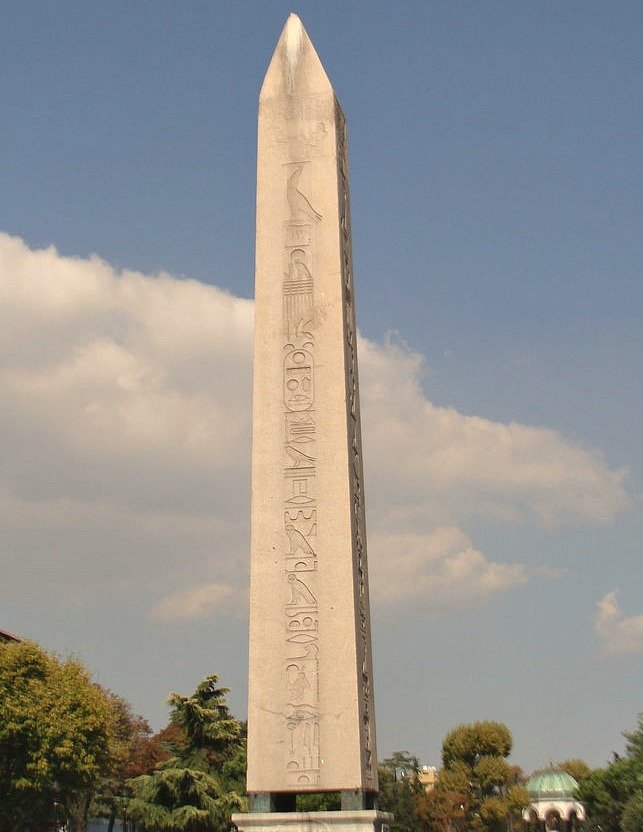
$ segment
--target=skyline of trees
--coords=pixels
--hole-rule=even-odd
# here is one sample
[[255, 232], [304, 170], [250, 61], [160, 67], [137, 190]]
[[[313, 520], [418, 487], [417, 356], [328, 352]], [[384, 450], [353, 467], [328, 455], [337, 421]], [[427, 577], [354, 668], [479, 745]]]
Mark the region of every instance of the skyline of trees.
[[[155, 734], [145, 718], [134, 713], [127, 700], [93, 682], [87, 669], [74, 658], [61, 659], [31, 642], [0, 643], [0, 832], [14, 832], [65, 820], [70, 832], [84, 832], [88, 815], [108, 818], [108, 832], [127, 827], [133, 819], [140, 830], [168, 828], [198, 832], [226, 832], [231, 811], [245, 808], [246, 725], [229, 713], [225, 699], [229, 689], [219, 686], [216, 674], [206, 677], [191, 695], [169, 694], [169, 725]], [[418, 756], [401, 750], [380, 762], [380, 809], [394, 812], [393, 832], [511, 832], [521, 828], [520, 810], [529, 802], [523, 770], [507, 761], [512, 749], [511, 731], [501, 722], [482, 721], [455, 726], [443, 740], [441, 765], [433, 791], [426, 792], [420, 782]], [[623, 733], [627, 741], [625, 755], [615, 754], [606, 767], [591, 769], [584, 760], [570, 758], [557, 764], [579, 782], [578, 798], [587, 806], [589, 832], [643, 832], [643, 717], [640, 713], [636, 730]], [[298, 804], [300, 809], [334, 808], [333, 796], [309, 797]]]

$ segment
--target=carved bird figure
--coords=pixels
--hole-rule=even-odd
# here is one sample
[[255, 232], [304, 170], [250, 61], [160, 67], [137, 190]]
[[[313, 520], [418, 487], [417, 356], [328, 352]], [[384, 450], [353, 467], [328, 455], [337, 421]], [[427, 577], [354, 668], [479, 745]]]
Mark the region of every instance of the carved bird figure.
[[287, 181], [287, 199], [291, 215], [291, 219], [296, 220], [308, 219], [321, 220], [322, 216], [315, 210], [306, 196], [298, 188], [299, 182], [303, 169], [303, 165], [298, 165], [290, 175]]

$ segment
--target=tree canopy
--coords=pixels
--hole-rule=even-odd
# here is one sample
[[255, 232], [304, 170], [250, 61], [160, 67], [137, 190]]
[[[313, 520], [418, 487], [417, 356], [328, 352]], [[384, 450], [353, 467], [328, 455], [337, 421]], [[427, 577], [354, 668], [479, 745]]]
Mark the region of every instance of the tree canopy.
[[579, 783], [578, 796], [586, 808], [590, 826], [602, 832], [643, 832], [643, 714], [639, 714], [637, 730], [623, 734], [627, 740], [625, 756], [614, 755], [614, 760], [606, 767], [593, 770]]
[[[83, 832], [88, 811], [110, 818], [109, 832], [123, 808], [141, 832], [229, 832], [231, 811], [245, 809], [246, 726], [229, 713], [226, 701], [227, 688], [220, 686], [216, 674], [204, 678], [192, 695], [170, 694], [170, 725], [154, 736], [146, 719], [136, 715], [124, 699], [94, 683], [85, 667], [74, 658], [60, 659], [30, 642], [0, 643], [0, 832], [50, 828], [53, 822], [68, 822], [70, 832]], [[393, 832], [512, 832], [529, 800], [521, 770], [507, 762], [513, 743], [509, 729], [501, 722], [481, 721], [457, 726], [446, 735], [442, 747], [442, 763], [434, 789], [426, 793], [421, 783], [419, 759], [407, 751], [398, 751], [380, 763], [380, 809], [394, 813]], [[643, 832], [643, 717], [640, 713], [636, 730], [625, 733], [626, 751], [603, 768], [590, 770], [584, 761], [572, 758], [558, 764], [579, 782], [578, 796], [588, 812], [588, 832]], [[302, 795], [300, 810], [339, 808], [339, 795]]]
[[422, 828], [422, 823], [417, 810], [417, 799], [424, 792], [419, 780], [419, 759], [407, 751], [398, 751], [393, 753], [391, 757], [383, 760], [379, 768], [379, 782], [380, 790], [378, 802], [379, 808], [384, 811], [393, 813], [394, 819], [391, 825], [392, 832], [420, 832]]
[[513, 818], [519, 818], [522, 807], [528, 802], [528, 795], [522, 784], [523, 778], [519, 768], [509, 765], [506, 760], [512, 749], [512, 736], [505, 724], [491, 721], [480, 721], [470, 724], [459, 725], [446, 735], [442, 748], [443, 767], [438, 776], [435, 789], [424, 796], [419, 803], [419, 813], [430, 832], [459, 832], [466, 829], [492, 832], [506, 828]]
[[557, 764], [557, 768], [565, 772], [574, 778], [579, 783], [587, 777], [592, 770], [584, 760], [576, 758], [571, 758], [560, 762]]
[[213, 674], [200, 683], [192, 697], [173, 693], [169, 698], [171, 709], [171, 723], [175, 728], [171, 738], [172, 757], [161, 763], [153, 773], [128, 780], [133, 796], [128, 805], [128, 813], [141, 830], [178, 830], [182, 832], [224, 832], [229, 828], [231, 811], [244, 808], [243, 798], [245, 770], [245, 729], [243, 724], [230, 715], [225, 700], [227, 688], [218, 686], [218, 677]]
[[94, 786], [109, 766], [109, 739], [113, 715], [105, 692], [92, 682], [88, 673], [81, 663], [73, 659], [61, 660], [30, 642], [11, 642], [0, 645], [0, 832], [14, 832], [27, 826], [41, 827], [57, 818], [65, 821], [74, 811], [79, 795]]
[[482, 758], [505, 758], [509, 756], [512, 746], [512, 737], [510, 731], [504, 724], [491, 721], [479, 721], [472, 724], [461, 724], [448, 733], [443, 742], [442, 751], [442, 760], [445, 768], [449, 768], [455, 763], [462, 763], [472, 770]]
[[170, 757], [170, 753], [165, 747], [160, 736], [153, 734], [149, 724], [142, 716], [135, 715], [128, 701], [108, 690], [106, 694], [111, 707], [113, 716], [109, 741], [110, 767], [96, 786], [94, 793], [87, 796], [90, 815], [108, 818], [108, 832], [112, 832], [117, 818], [122, 815], [125, 802], [124, 798], [128, 793], [127, 781], [134, 777], [150, 773], [162, 762]]

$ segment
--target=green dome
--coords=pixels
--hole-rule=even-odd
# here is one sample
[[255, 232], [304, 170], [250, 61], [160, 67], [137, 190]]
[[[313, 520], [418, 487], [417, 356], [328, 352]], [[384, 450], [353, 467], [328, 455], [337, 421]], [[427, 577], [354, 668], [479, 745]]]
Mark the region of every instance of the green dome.
[[566, 799], [573, 798], [578, 787], [577, 781], [570, 775], [564, 771], [549, 767], [547, 769], [535, 772], [525, 785], [532, 800], [543, 799]]

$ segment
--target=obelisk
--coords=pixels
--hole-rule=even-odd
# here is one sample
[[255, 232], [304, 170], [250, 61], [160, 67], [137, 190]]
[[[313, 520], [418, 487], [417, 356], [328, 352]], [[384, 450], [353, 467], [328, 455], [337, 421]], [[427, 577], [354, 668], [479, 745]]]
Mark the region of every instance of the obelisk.
[[251, 564], [248, 741], [248, 787], [250, 814], [233, 816], [240, 829], [267, 829], [296, 823], [296, 795], [309, 792], [340, 792], [342, 812], [318, 813], [338, 827], [379, 826], [389, 817], [373, 811], [378, 787], [376, 757], [364, 501], [345, 119], [326, 73], [299, 18], [293, 14], [287, 20], [264, 79], [259, 102], [256, 255], [256, 307], [253, 408]]

